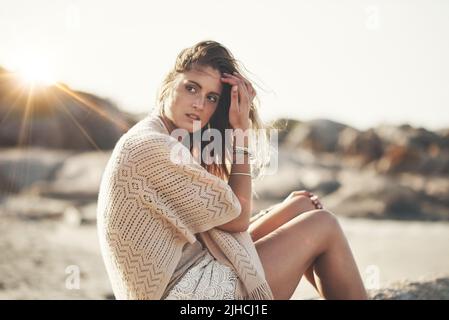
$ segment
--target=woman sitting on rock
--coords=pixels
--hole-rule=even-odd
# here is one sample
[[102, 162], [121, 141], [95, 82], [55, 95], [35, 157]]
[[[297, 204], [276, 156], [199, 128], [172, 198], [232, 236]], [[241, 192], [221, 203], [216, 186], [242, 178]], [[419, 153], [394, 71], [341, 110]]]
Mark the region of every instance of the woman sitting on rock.
[[[103, 174], [98, 203], [98, 229], [103, 257], [115, 296], [119, 299], [290, 299], [304, 274], [322, 297], [330, 299], [366, 299], [366, 293], [349, 245], [334, 214], [323, 209], [317, 197], [306, 191], [294, 191], [282, 202], [252, 217], [252, 174], [263, 166], [268, 135], [246, 134], [254, 129], [265, 130], [258, 115], [255, 89], [242, 74], [241, 69], [232, 54], [222, 45], [213, 41], [204, 41], [182, 51], [177, 58], [174, 69], [165, 78], [159, 94], [156, 112], [147, 116], [128, 131], [118, 142]], [[214, 145], [214, 152], [205, 152], [210, 144]], [[204, 142], [204, 136], [209, 134], [214, 138]], [[198, 134], [202, 139], [194, 143]]]

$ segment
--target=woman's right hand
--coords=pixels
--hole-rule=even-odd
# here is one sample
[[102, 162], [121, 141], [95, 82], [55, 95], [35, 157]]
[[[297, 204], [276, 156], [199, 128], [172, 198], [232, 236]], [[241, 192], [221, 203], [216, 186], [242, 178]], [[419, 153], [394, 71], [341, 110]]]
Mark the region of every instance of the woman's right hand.
[[295, 191], [291, 192], [287, 198], [283, 200], [285, 201], [289, 201], [289, 200], [298, 196], [304, 196], [308, 197], [316, 209], [321, 209], [323, 208], [323, 204], [322, 206], [321, 202], [317, 196], [310, 192], [305, 190], [300, 190], [302, 191]]
[[223, 82], [231, 85], [231, 100], [229, 114], [229, 123], [233, 129], [240, 129], [244, 131], [251, 128], [251, 121], [249, 117], [249, 113], [252, 102], [256, 94], [250, 82], [243, 77], [239, 74], [235, 72], [233, 75], [227, 73], [223, 73], [223, 77], [221, 79]]

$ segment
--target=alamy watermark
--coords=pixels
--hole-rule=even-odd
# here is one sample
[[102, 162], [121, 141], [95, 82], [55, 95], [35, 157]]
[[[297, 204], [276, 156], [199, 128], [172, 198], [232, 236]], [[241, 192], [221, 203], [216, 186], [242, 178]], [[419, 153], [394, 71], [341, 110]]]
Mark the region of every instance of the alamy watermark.
[[366, 288], [366, 289], [371, 290], [375, 289], [376, 290], [380, 288], [380, 268], [376, 265], [370, 265], [365, 268], [364, 277], [364, 284]]
[[[249, 129], [245, 130], [237, 129], [225, 129], [224, 136], [220, 130], [213, 128], [205, 130], [201, 134], [201, 121], [193, 121], [193, 129], [192, 140], [191, 142], [189, 133], [186, 129], [178, 128], [172, 131], [170, 136], [181, 143], [176, 144], [171, 148], [170, 159], [173, 163], [182, 164], [190, 164], [194, 161], [200, 163], [200, 159], [204, 163], [209, 165], [213, 163], [219, 164], [223, 164], [223, 152], [233, 149], [233, 145], [242, 146], [246, 138], [248, 142], [248, 150], [251, 155], [249, 162], [252, 166], [257, 165], [264, 166], [263, 175], [273, 175], [277, 173], [278, 167], [278, 129], [272, 129], [268, 130], [262, 129]], [[232, 162], [236, 164], [241, 164], [248, 163], [243, 153], [236, 153], [232, 155]], [[190, 145], [196, 146], [199, 151], [203, 141], [208, 143], [199, 153], [190, 153]], [[266, 141], [265, 146], [258, 145], [254, 142]], [[261, 150], [264, 146], [266, 148]]]
[[374, 30], [379, 30], [381, 26], [380, 15], [380, 9], [378, 6], [374, 5], [370, 5], [370, 6], [365, 7], [365, 12], [366, 16], [365, 23], [365, 27], [369, 30], [376, 31]]
[[65, 281], [65, 286], [67, 290], [79, 290], [80, 288], [80, 267], [76, 265], [70, 265], [65, 268], [65, 273], [68, 274]]

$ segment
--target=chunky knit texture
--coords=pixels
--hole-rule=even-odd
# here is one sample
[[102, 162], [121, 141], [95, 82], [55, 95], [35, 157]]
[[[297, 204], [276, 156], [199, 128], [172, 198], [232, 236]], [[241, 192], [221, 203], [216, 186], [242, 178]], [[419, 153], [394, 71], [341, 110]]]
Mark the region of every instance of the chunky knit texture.
[[[239, 200], [225, 181], [207, 172], [191, 155], [187, 148], [170, 136], [162, 121], [156, 116], [148, 116], [133, 127], [121, 138], [114, 149], [103, 174], [98, 201], [98, 232], [103, 258], [116, 299], [160, 299], [181, 257], [183, 244], [197, 241], [195, 233], [202, 238], [206, 246], [217, 261], [234, 268], [243, 284], [245, 292], [239, 293], [238, 299], [273, 299], [272, 293], [266, 280], [263, 268], [253, 242], [248, 232], [230, 233], [214, 228], [238, 217], [241, 211]], [[183, 150], [182, 157], [174, 157], [172, 150]]]

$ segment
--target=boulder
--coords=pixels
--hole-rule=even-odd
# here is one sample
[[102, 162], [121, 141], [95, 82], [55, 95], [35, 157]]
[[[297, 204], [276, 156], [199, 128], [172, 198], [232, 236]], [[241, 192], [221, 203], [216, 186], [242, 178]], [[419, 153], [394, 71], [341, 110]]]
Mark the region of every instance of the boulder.
[[119, 110], [117, 106], [110, 101], [85, 92], [76, 91], [63, 84], [32, 90], [21, 89], [23, 94], [19, 94], [18, 82], [11, 73], [0, 70], [0, 147], [30, 146], [57, 149], [90, 150], [100, 149], [104, 150], [113, 148], [116, 142], [136, 121], [133, 116]]
[[396, 281], [388, 284], [382, 288], [375, 290], [369, 290], [369, 296], [374, 300], [449, 300], [449, 276], [444, 275], [425, 278], [422, 278], [415, 281], [406, 279], [401, 281]]
[[28, 191], [41, 196], [63, 199], [90, 201], [94, 201], [97, 199], [102, 175], [110, 156], [110, 152], [102, 151], [93, 151], [91, 152], [85, 152], [73, 155], [61, 164], [60, 168], [55, 172], [53, 180], [36, 184], [30, 187]]
[[349, 171], [339, 173], [338, 179], [342, 186], [335, 192], [323, 198], [322, 201], [326, 208], [340, 215], [352, 217], [382, 218], [395, 219], [446, 220], [449, 219], [449, 207], [446, 201], [427, 193], [423, 190], [415, 190], [399, 177], [378, 176], [375, 172]]
[[374, 129], [377, 134], [382, 140], [385, 146], [383, 155], [376, 165], [379, 172], [388, 174], [402, 172], [415, 172], [423, 174], [430, 174], [437, 175], [442, 174], [446, 175], [449, 174], [449, 139], [444, 133], [438, 132], [432, 132], [423, 128], [415, 128], [409, 125], [403, 125], [398, 127], [392, 126], [380, 126]]
[[316, 152], [335, 152], [337, 148], [338, 139], [340, 132], [344, 130], [347, 126], [343, 124], [329, 120], [323, 119], [319, 119], [297, 124], [285, 137], [283, 145], [290, 148], [307, 148]]
[[285, 139], [290, 132], [297, 126], [303, 122], [294, 119], [282, 118], [281, 118], [274, 121], [270, 124], [273, 128], [278, 130], [278, 141], [279, 145], [283, 144]]
[[288, 196], [293, 190], [301, 190], [305, 188], [304, 184], [302, 183], [299, 175], [294, 165], [285, 163], [282, 167], [280, 167], [276, 175], [265, 176], [262, 178], [254, 182], [254, 190], [257, 194], [258, 198], [266, 200], [268, 199], [273, 200], [281, 200]]
[[73, 202], [56, 199], [52, 199], [29, 195], [15, 195], [4, 198], [4, 199], [0, 204], [0, 211], [5, 217], [9, 216], [27, 220], [62, 220], [65, 210], [72, 205]]
[[27, 148], [19, 149], [1, 149], [0, 154], [0, 190], [4, 193], [17, 193], [37, 182], [52, 180], [56, 171], [68, 157], [72, 154], [71, 152], [55, 150], [47, 150], [39, 148]]
[[353, 128], [348, 127], [341, 131], [338, 137], [338, 153], [343, 155], [347, 158], [346, 160], [354, 159], [360, 163], [360, 165], [364, 165], [381, 158], [383, 151], [383, 145], [381, 140], [375, 132], [375, 131], [371, 129], [363, 132], [361, 132]]

